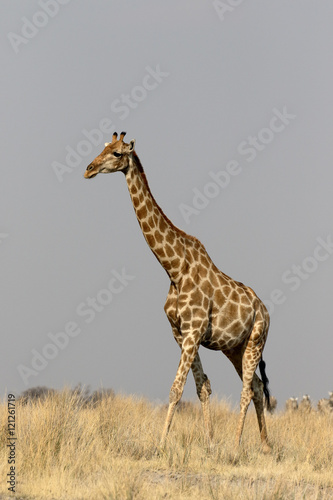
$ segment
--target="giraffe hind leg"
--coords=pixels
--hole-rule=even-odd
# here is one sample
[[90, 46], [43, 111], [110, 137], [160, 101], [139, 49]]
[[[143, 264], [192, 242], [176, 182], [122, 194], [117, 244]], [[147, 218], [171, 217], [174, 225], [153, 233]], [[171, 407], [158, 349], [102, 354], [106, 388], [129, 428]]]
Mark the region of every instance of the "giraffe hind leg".
[[253, 400], [256, 412], [259, 428], [263, 452], [267, 453], [271, 451], [271, 448], [268, 442], [267, 430], [266, 425], [264, 412], [263, 395], [264, 384], [255, 373], [252, 384], [254, 394], [253, 396]]
[[[263, 321], [259, 318], [255, 323], [242, 357], [242, 376], [243, 386], [241, 396], [239, 421], [236, 438], [238, 446], [241, 440], [245, 419], [248, 407], [252, 398], [254, 403], [258, 421], [262, 444], [264, 451], [268, 451], [269, 447], [263, 406], [263, 393], [264, 387], [267, 389], [268, 378], [266, 377], [264, 384], [255, 373], [255, 371], [262, 357], [262, 353], [267, 335], [267, 331]], [[260, 366], [263, 370], [263, 365]]]

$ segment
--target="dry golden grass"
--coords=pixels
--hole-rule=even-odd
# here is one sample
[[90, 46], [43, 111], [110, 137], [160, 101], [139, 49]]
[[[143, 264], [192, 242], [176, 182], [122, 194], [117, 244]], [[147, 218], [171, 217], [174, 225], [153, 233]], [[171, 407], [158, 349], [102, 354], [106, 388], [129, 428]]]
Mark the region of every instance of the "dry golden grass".
[[8, 495], [5, 478], [8, 471], [6, 442], [7, 436], [7, 402], [1, 405], [0, 423], [1, 427], [1, 479], [0, 494], [2, 498], [47, 499], [111, 499], [120, 500], [141, 499], [150, 500], [165, 499], [190, 500], [221, 499], [333, 499], [333, 418], [313, 412], [307, 416], [297, 413], [267, 416], [268, 431], [273, 450], [271, 455], [263, 455], [260, 449], [259, 434], [254, 412], [250, 408], [246, 421], [241, 450], [235, 455], [234, 439], [238, 413], [223, 402], [212, 400], [212, 414], [215, 432], [213, 450], [207, 450], [202, 425], [201, 407], [195, 403], [176, 413], [165, 450], [157, 455], [156, 450], [164, 421], [166, 409], [157, 407], [140, 398], [117, 395], [104, 398], [93, 406], [83, 406], [73, 392], [66, 390], [59, 393], [49, 394], [44, 400], [26, 404], [17, 403], [16, 412], [17, 434], [16, 495]]

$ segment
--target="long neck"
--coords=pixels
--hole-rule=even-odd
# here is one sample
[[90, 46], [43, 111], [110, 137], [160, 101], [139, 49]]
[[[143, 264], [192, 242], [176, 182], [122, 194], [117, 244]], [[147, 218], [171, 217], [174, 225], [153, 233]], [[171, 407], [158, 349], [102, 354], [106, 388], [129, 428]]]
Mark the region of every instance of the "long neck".
[[187, 234], [175, 227], [165, 215], [156, 202], [151, 192], [142, 166], [138, 157], [134, 151], [126, 175], [126, 179], [129, 191], [137, 218], [144, 236], [149, 246], [154, 254], [166, 271], [172, 281], [178, 282], [186, 256], [185, 246]]

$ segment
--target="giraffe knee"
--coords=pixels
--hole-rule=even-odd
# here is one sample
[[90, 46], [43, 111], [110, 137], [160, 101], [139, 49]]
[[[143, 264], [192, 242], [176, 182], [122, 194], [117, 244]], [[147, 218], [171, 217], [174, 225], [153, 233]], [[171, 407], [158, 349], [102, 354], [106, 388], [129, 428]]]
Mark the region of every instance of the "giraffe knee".
[[174, 385], [171, 388], [169, 395], [169, 401], [170, 405], [172, 403], [176, 404], [180, 401], [182, 394], [182, 390], [178, 387]]
[[252, 388], [245, 388], [247, 389], [243, 389], [241, 393], [241, 403], [240, 401], [241, 408], [247, 408], [249, 405], [251, 401], [254, 396], [254, 390], [253, 392]]

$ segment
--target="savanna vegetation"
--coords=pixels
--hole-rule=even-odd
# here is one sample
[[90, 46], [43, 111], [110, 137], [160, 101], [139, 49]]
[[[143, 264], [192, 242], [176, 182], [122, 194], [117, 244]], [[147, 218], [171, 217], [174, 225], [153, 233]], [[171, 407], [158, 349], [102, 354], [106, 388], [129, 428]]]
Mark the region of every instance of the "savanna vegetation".
[[90, 394], [86, 391], [65, 389], [61, 391], [44, 390], [33, 396], [28, 394], [16, 400], [15, 414], [16, 452], [15, 462], [16, 484], [15, 493], [8, 492], [6, 478], [9, 470], [8, 457], [8, 411], [7, 398], [2, 402], [0, 411], [1, 473], [0, 498], [35, 499], [81, 499], [148, 500], [167, 499], [188, 500], [223, 499], [333, 499], [333, 416], [314, 411], [307, 413], [286, 411], [266, 416], [272, 451], [270, 455], [263, 454], [260, 447], [259, 433], [254, 410], [250, 407], [246, 421], [241, 448], [237, 452], [234, 441], [238, 412], [223, 401], [212, 400], [212, 416], [214, 427], [214, 444], [211, 450], [207, 448], [200, 405], [195, 402], [181, 404], [177, 412], [164, 450], [159, 450], [158, 445], [166, 413], [166, 406], [157, 406], [143, 398], [115, 394], [111, 391], [100, 391]]

